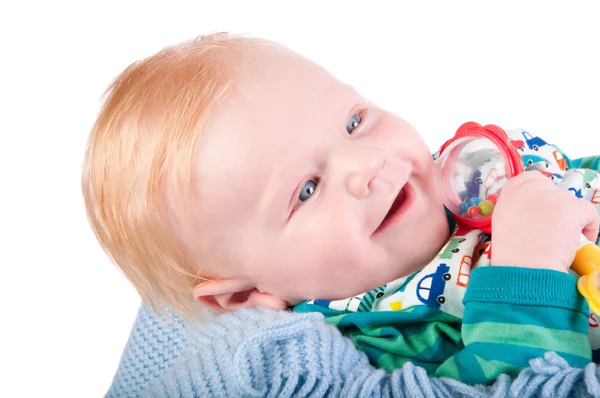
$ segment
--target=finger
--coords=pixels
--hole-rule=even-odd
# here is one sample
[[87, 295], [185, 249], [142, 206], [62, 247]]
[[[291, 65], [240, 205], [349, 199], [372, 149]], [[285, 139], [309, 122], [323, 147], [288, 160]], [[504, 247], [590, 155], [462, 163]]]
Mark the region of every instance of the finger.
[[529, 170], [531, 171], [526, 171], [520, 174], [512, 179], [519, 177], [519, 184], [529, 183], [533, 182], [543, 184], [546, 186], [555, 186], [555, 185], [550, 178], [540, 172], [536, 170]]
[[544, 180], [548, 180], [541, 173], [533, 171], [525, 171], [509, 179], [504, 188], [508, 190], [519, 189], [524, 186], [530, 187], [530, 184], [536, 184], [536, 185]]
[[595, 242], [598, 236], [600, 223], [600, 215], [597, 210], [595, 205], [590, 202], [588, 202], [583, 199], [579, 199], [580, 201], [584, 201], [583, 212], [584, 227], [582, 232], [590, 242]]
[[513, 180], [516, 179], [523, 181], [532, 179], [536, 179], [540, 177], [544, 177], [543, 174], [533, 170], [528, 170], [530, 171], [525, 171], [513, 177]]

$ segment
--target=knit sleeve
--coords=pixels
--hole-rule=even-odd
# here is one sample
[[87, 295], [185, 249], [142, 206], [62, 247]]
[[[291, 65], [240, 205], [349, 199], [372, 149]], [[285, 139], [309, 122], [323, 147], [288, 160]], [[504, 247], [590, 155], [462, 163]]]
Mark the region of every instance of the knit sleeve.
[[572, 367], [584, 368], [591, 360], [591, 351], [588, 335], [588, 322], [589, 310], [586, 302], [577, 292], [575, 278], [569, 274], [551, 270], [496, 266], [475, 268], [472, 273], [468, 289], [464, 298], [465, 310], [461, 330], [464, 348], [437, 369], [436, 375], [451, 377], [467, 383], [489, 383], [502, 373], [516, 377], [520, 371], [528, 366], [530, 360], [550, 351], [558, 352]]
[[598, 396], [600, 389], [597, 370], [592, 363], [585, 370], [570, 367], [565, 360], [552, 353], [531, 361], [531, 367], [524, 370], [512, 384], [509, 376], [501, 375], [491, 387], [465, 385], [453, 379], [428, 377], [424, 369], [409, 363], [391, 373], [371, 367], [364, 353], [357, 351], [350, 340], [342, 336], [336, 328], [323, 322], [322, 315], [314, 313], [301, 314], [261, 309], [242, 310], [218, 316], [214, 322], [200, 322], [186, 325], [173, 314], [169, 320], [160, 319], [142, 307], [133, 329], [118, 370], [106, 397], [313, 397], [334, 396], [357, 397], [465, 397], [510, 396], [533, 397], [548, 389], [563, 392], [555, 396], [574, 394], [579, 397]]

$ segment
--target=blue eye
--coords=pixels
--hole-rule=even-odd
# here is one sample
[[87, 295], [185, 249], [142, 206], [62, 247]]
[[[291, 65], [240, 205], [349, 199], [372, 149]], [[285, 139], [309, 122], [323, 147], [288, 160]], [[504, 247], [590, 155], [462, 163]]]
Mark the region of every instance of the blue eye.
[[304, 202], [310, 198], [315, 191], [317, 186], [318, 182], [314, 180], [310, 180], [305, 183], [299, 195], [299, 202]]
[[354, 129], [360, 124], [361, 120], [360, 116], [358, 114], [354, 114], [348, 123], [346, 127], [347, 132], [350, 134], [351, 134]]

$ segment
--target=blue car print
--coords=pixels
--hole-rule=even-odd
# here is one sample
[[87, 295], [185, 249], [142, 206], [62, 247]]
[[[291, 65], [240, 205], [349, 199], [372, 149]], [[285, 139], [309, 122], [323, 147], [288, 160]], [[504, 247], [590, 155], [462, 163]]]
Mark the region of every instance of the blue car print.
[[547, 143], [542, 139], [538, 137], [534, 137], [528, 132], [523, 130], [522, 134], [529, 149], [534, 149], [532, 150], [538, 151], [540, 147], [547, 145]]
[[[417, 298], [423, 303], [428, 306], [440, 309], [441, 305], [445, 303], [445, 298], [443, 295], [445, 288], [446, 282], [451, 279], [450, 269], [444, 262], [438, 265], [435, 273], [424, 276], [417, 284], [416, 291]], [[426, 281], [430, 280], [430, 287], [423, 286]]]
[[480, 192], [482, 184], [483, 184], [482, 173], [480, 170], [475, 170], [472, 176], [471, 181], [466, 194], [465, 201], [467, 201], [471, 198], [477, 198], [480, 196]]

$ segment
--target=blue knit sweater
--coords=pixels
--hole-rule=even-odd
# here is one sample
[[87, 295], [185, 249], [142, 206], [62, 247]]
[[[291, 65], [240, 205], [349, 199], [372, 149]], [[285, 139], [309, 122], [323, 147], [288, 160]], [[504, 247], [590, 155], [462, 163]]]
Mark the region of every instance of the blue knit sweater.
[[341, 335], [335, 327], [325, 324], [322, 315], [315, 313], [300, 314], [262, 309], [243, 310], [218, 316], [209, 312], [202, 313], [203, 320], [187, 324], [171, 312], [172, 320], [155, 315], [142, 306], [136, 320], [118, 369], [108, 393], [108, 397], [337, 397], [471, 397], [504, 396], [525, 397], [541, 396], [550, 397], [600, 397], [600, 371], [592, 362], [584, 369], [570, 368], [563, 359], [553, 353], [547, 353], [545, 357], [532, 360], [529, 368], [523, 370], [515, 381], [502, 374], [492, 386], [468, 386], [452, 379], [430, 378], [423, 369], [409, 363], [390, 374], [371, 366], [365, 354], [356, 350], [352, 342]]

